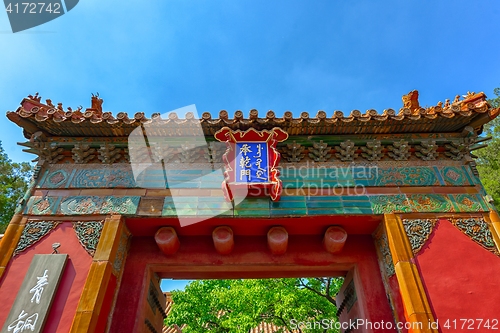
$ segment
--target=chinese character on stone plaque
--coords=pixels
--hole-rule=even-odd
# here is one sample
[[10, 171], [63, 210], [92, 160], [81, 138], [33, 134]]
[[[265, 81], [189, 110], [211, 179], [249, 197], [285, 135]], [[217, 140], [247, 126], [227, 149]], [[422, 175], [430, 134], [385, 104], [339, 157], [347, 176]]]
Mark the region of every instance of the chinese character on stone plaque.
[[43, 332], [43, 328], [49, 314], [51, 306], [56, 294], [58, 285], [61, 279], [68, 256], [67, 254], [36, 254], [33, 258], [21, 286], [14, 303], [11, 308], [5, 324], [0, 332], [2, 333], [6, 332], [17, 333], [27, 332], [36, 333]]
[[243, 192], [251, 196], [258, 196], [269, 195], [273, 201], [279, 201], [282, 189], [282, 184], [279, 178], [280, 171], [277, 169], [280, 159], [280, 154], [276, 149], [277, 142], [285, 141], [288, 137], [288, 133], [279, 128], [258, 131], [252, 128], [245, 131], [237, 130], [233, 131], [226, 126], [214, 134], [217, 141], [226, 142], [227, 148], [226, 152], [223, 156], [223, 160], [225, 164], [224, 180], [222, 186], [225, 198], [229, 201], [233, 201], [234, 196], [238, 194], [238, 188], [245, 189]]

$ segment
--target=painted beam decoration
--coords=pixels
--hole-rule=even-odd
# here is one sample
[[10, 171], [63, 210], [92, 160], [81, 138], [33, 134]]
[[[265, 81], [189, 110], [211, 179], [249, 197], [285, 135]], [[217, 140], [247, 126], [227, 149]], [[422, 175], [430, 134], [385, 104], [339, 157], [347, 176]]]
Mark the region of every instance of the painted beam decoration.
[[274, 202], [280, 199], [282, 188], [282, 184], [279, 178], [280, 173], [277, 167], [280, 160], [280, 154], [276, 148], [277, 143], [284, 141], [288, 138], [288, 133], [280, 128], [274, 128], [270, 130], [263, 130], [259, 131], [252, 128], [245, 131], [238, 130], [234, 131], [226, 126], [215, 133], [214, 137], [219, 141], [226, 142], [227, 149], [223, 157], [223, 161], [225, 165], [224, 180], [222, 184], [222, 190], [227, 201], [233, 201], [235, 195], [240, 189], [244, 189], [249, 196], [261, 196], [268, 195]]
[[46, 321], [62, 275], [68, 256], [67, 254], [36, 254], [33, 259], [26, 274], [13, 306], [1, 332], [21, 333], [22, 332], [43, 332], [43, 327]]

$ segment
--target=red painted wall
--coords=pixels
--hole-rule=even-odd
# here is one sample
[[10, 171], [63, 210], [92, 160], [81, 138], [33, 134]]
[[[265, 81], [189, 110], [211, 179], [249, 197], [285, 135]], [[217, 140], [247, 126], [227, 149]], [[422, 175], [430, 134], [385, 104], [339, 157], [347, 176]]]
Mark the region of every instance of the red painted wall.
[[[478, 329], [476, 319], [490, 320], [495, 318], [498, 323], [496, 327], [500, 331], [500, 288], [499, 280], [500, 274], [500, 258], [485, 249], [466, 236], [448, 221], [443, 219], [439, 222], [429, 240], [417, 256], [416, 260], [433, 312], [438, 320], [441, 332], [471, 332], [468, 328], [469, 321], [463, 328], [461, 319], [474, 319], [474, 332], [487, 332], [491, 331], [482, 326]], [[445, 323], [449, 320], [450, 328], [446, 328]], [[456, 325], [451, 321], [456, 320]]]
[[70, 222], [66, 222], [60, 224], [40, 241], [12, 259], [7, 268], [0, 283], [0, 327], [3, 326], [30, 264], [34, 254], [48, 254], [52, 253], [52, 243], [62, 243], [58, 253], [64, 253], [69, 255], [63, 275], [59, 285], [44, 329], [44, 333], [60, 332], [69, 332], [83, 288], [92, 260], [92, 258], [80, 244]]
[[[219, 255], [215, 252], [211, 237], [180, 237], [181, 246], [177, 254], [166, 257], [158, 248], [152, 237], [133, 237], [126, 262], [110, 332], [129, 332], [133, 326], [136, 332], [144, 325], [141, 301], [145, 298], [142, 294], [144, 287], [148, 282], [148, 271], [156, 271], [162, 277], [191, 278], [250, 278], [300, 276], [308, 276], [316, 269], [329, 268], [331, 272], [341, 274], [356, 266], [359, 273], [359, 290], [358, 299], [363, 316], [371, 321], [394, 321], [387, 299], [383, 285], [372, 236], [350, 235], [342, 252], [338, 254], [330, 254], [323, 249], [320, 236], [290, 236], [287, 254], [280, 256], [274, 256], [269, 253], [265, 237], [235, 236], [235, 250], [228, 256]], [[248, 272], [242, 263], [258, 265], [263, 265], [259, 271]], [[173, 265], [182, 266], [183, 273], [169, 273]], [[292, 265], [302, 265], [301, 270], [290, 271]], [[386, 332], [395, 332], [393, 329]]]

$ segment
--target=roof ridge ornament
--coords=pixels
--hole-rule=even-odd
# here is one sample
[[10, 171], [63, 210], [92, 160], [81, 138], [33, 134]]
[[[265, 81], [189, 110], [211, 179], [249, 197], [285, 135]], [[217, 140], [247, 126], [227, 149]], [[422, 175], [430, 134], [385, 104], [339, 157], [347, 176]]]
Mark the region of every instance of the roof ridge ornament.
[[91, 103], [91, 107], [86, 109], [86, 111], [93, 111], [94, 113], [95, 114], [99, 116], [99, 117], [102, 116], [103, 111], [102, 110], [103, 99], [101, 98], [99, 98], [99, 94], [98, 91], [96, 95], [95, 96], [92, 92]]
[[[21, 101], [21, 106], [14, 112], [8, 112], [7, 117], [25, 130], [25, 137], [29, 138], [35, 132], [42, 131], [49, 136], [68, 137], [104, 137], [127, 136], [138, 126], [152, 122], [158, 132], [163, 124], [171, 122], [188, 122], [195, 126], [200, 122], [205, 135], [213, 134], [226, 125], [233, 130], [253, 128], [260, 130], [279, 127], [291, 135], [315, 135], [319, 133], [326, 135], [355, 135], [401, 133], [424, 133], [459, 132], [466, 126], [472, 126], [478, 134], [481, 130], [482, 126], [493, 119], [500, 113], [500, 109], [494, 109], [488, 104], [485, 94], [469, 92], [463, 100], [459, 94], [452, 102], [448, 99], [433, 106], [421, 108], [418, 98], [419, 94], [416, 89], [402, 97], [404, 106], [398, 112], [388, 108], [379, 114], [376, 110], [370, 109], [363, 113], [357, 109], [349, 113], [338, 111], [318, 111], [314, 117], [309, 111], [294, 115], [289, 110], [279, 116], [271, 110], [261, 117], [256, 109], [252, 109], [246, 119], [241, 111], [236, 111], [233, 117], [229, 117], [228, 112], [222, 109], [218, 117], [213, 118], [209, 112], [203, 113], [202, 119], [164, 119], [158, 114], [154, 114], [148, 119], [143, 112], [128, 115], [122, 111], [115, 116], [110, 112], [103, 112], [102, 107], [103, 101], [99, 94], [92, 94], [90, 107], [86, 109], [66, 107], [64, 110], [61, 103], [54, 103], [49, 99], [42, 103], [40, 94], [30, 95]], [[171, 136], [178, 136], [182, 133], [175, 134]]]
[[418, 90], [414, 90], [405, 95], [404, 94], [402, 98], [403, 102], [403, 107], [410, 110], [413, 113], [418, 110], [420, 109], [419, 101], [418, 100], [419, 95]]

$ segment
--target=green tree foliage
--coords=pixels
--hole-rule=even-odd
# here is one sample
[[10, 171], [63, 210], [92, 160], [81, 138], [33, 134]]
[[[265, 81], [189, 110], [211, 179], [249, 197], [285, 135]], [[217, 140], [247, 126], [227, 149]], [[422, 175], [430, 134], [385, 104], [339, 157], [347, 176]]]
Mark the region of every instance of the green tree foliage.
[[[488, 147], [479, 150], [474, 153], [478, 156], [477, 165], [481, 180], [488, 194], [489, 194], [493, 197], [495, 206], [500, 208], [500, 116], [484, 126], [484, 134], [487, 136], [493, 136], [492, 140], [488, 141]], [[500, 107], [500, 88], [495, 88], [494, 93], [496, 97], [487, 101], [494, 107]]]
[[4, 233], [7, 226], [15, 211], [16, 206], [20, 199], [22, 198], [28, 187], [28, 183], [31, 172], [31, 168], [30, 164], [25, 162], [21, 163], [13, 163], [4, 151], [0, 143], [0, 233]]
[[336, 314], [335, 297], [343, 282], [343, 278], [315, 278], [307, 279], [290, 278], [286, 279], [250, 279], [228, 280], [202, 280], [194, 281], [187, 285], [184, 291], [172, 291], [173, 305], [172, 310], [166, 320], [167, 325], [187, 325], [182, 332], [193, 333], [213, 332], [220, 333], [245, 333], [256, 327], [263, 322], [272, 323], [283, 328], [281, 332], [288, 332], [295, 328], [295, 332], [326, 332], [324, 328], [307, 329], [304, 325], [300, 330], [296, 328], [299, 322], [319, 322], [324, 319], [330, 324], [330, 320], [337, 320]]

